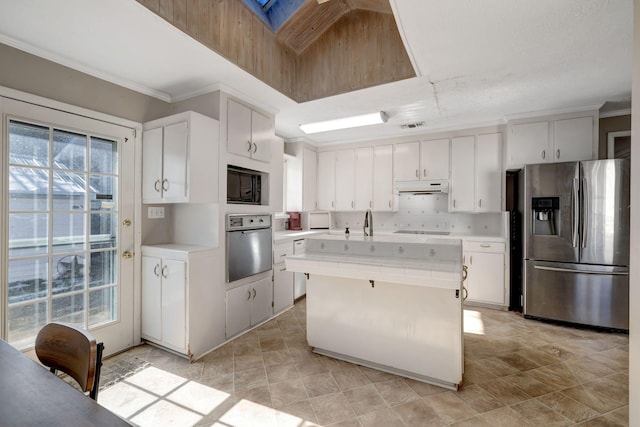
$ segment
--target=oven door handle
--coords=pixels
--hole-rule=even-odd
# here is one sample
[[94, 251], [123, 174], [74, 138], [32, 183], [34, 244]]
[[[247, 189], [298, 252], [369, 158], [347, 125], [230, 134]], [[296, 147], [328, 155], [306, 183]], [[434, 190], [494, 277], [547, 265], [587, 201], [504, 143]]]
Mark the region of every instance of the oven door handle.
[[251, 230], [244, 230], [240, 233], [245, 234], [251, 234], [259, 232], [262, 229], [253, 229]]

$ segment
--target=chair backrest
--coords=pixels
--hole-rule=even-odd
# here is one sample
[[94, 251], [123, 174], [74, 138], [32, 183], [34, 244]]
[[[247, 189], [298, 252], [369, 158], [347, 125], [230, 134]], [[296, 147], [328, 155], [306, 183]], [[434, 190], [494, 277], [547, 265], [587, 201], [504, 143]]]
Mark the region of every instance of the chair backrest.
[[35, 346], [35, 350], [38, 358], [42, 364], [50, 368], [52, 372], [59, 370], [66, 373], [76, 380], [84, 392], [89, 392], [92, 399], [97, 400], [103, 344], [97, 343], [94, 337], [87, 331], [72, 325], [54, 322], [44, 326], [37, 335]]

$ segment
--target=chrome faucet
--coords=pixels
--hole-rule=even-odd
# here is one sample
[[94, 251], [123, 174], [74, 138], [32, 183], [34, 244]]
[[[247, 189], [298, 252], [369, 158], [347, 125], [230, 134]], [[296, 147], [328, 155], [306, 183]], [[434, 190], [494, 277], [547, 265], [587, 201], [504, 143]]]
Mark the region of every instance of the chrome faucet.
[[[373, 219], [371, 209], [368, 209], [365, 213], [365, 217], [363, 227], [364, 235], [367, 236], [373, 236]], [[367, 231], [367, 226], [369, 229], [368, 233]]]

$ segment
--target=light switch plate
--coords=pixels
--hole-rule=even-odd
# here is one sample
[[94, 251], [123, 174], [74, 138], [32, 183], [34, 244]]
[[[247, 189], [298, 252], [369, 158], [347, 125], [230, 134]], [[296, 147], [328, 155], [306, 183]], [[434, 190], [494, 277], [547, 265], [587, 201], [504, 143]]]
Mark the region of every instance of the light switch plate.
[[164, 207], [153, 206], [149, 206], [148, 208], [148, 212], [147, 217], [150, 219], [160, 219], [164, 218]]

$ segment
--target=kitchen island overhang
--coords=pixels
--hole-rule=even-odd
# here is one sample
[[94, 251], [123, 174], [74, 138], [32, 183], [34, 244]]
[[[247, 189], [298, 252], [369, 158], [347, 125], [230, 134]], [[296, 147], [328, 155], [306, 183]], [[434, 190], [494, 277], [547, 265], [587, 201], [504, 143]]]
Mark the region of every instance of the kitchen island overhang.
[[307, 239], [307, 253], [285, 258], [286, 270], [307, 273], [307, 339], [314, 352], [448, 388], [457, 389], [461, 383], [463, 371], [462, 244], [460, 240], [401, 239], [396, 236], [355, 237], [331, 236], [321, 236]]

